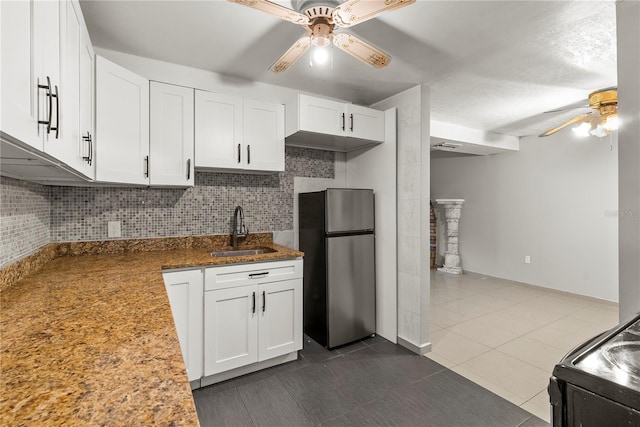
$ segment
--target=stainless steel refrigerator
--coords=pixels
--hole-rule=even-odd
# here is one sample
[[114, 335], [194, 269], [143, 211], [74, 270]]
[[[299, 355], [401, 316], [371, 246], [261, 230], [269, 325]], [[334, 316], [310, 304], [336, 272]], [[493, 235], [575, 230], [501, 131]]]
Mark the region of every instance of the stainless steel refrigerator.
[[352, 189], [328, 189], [324, 191], [299, 194], [299, 248], [304, 252], [303, 313], [305, 333], [323, 346], [333, 348], [365, 337], [375, 333], [375, 264], [374, 241], [374, 190]]

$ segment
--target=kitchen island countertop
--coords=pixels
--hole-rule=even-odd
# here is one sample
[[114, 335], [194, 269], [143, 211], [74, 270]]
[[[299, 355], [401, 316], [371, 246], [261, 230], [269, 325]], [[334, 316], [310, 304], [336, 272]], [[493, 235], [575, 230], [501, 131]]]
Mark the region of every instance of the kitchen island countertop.
[[[216, 259], [209, 254], [212, 250], [226, 245], [219, 240], [185, 242], [185, 238], [62, 244], [47, 251], [56, 253], [44, 266], [9, 285], [5, 284], [0, 295], [0, 364], [1, 370], [0, 425], [159, 425], [198, 426], [198, 420], [161, 271], [166, 269], [286, 259], [302, 256], [300, 252], [262, 240], [260, 246], [275, 249], [273, 253]], [[171, 241], [164, 246], [161, 240]], [[163, 247], [170, 250], [151, 250]]]

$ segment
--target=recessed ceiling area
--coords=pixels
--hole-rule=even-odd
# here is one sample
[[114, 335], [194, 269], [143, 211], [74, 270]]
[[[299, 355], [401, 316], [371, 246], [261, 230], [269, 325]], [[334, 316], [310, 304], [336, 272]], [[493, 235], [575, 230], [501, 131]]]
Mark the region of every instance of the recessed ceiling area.
[[[435, 152], [442, 153], [442, 152], [465, 155], [489, 155], [517, 151], [483, 144], [476, 144], [468, 141], [452, 140], [439, 137], [433, 137], [432, 135], [430, 143], [431, 155], [433, 157]], [[438, 153], [435, 157], [441, 157]]]
[[[348, 29], [355, 35], [373, 44], [391, 56], [390, 65], [377, 69], [355, 60], [339, 49], [333, 49], [333, 68], [310, 68], [308, 59], [302, 58], [285, 72], [276, 75], [267, 69], [305, 32], [301, 27], [245, 6], [223, 0], [203, 1], [129, 1], [89, 0], [80, 2], [94, 46], [174, 63], [368, 105], [419, 84], [431, 87], [431, 119], [516, 136], [537, 135], [575, 115], [573, 111], [551, 114], [542, 112], [571, 105], [583, 105], [589, 93], [597, 89], [616, 85], [615, 1], [582, 2], [552, 1], [420, 1], [400, 9], [383, 13], [375, 18]], [[284, 1], [278, 4], [293, 8], [292, 3]]]

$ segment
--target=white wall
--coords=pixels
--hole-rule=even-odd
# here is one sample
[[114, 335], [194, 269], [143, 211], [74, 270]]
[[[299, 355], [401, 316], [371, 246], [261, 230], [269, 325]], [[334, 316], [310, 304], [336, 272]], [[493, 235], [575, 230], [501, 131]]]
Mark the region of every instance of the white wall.
[[619, 268], [620, 284], [619, 288], [620, 308], [620, 321], [625, 321], [640, 311], [640, 76], [640, 3], [636, 1], [621, 1], [616, 3], [617, 17], [618, 78], [619, 112], [622, 125], [619, 131], [619, 213], [619, 249], [620, 257]]
[[397, 115], [395, 109], [390, 109], [385, 112], [385, 140], [383, 144], [346, 153], [346, 166], [347, 186], [351, 188], [373, 188], [375, 193], [375, 225], [376, 235], [375, 239], [376, 283], [376, 333], [395, 343], [397, 342], [397, 204], [396, 154], [397, 143], [396, 138], [396, 123]]
[[294, 230], [292, 230], [293, 236], [293, 244], [284, 246], [290, 246], [299, 249], [299, 205], [298, 196], [300, 193], [309, 192], [322, 191], [328, 188], [343, 188], [347, 187], [346, 174], [346, 157], [345, 153], [335, 153], [336, 156], [335, 171], [334, 179], [324, 178], [294, 177], [294, 186], [293, 215], [294, 213], [293, 224]]
[[375, 104], [374, 108], [385, 110], [392, 108], [397, 108], [397, 209], [398, 305], [398, 342], [416, 352], [423, 353], [430, 350], [429, 321], [429, 297], [430, 287], [429, 264], [429, 222], [421, 220], [429, 217], [429, 145], [430, 137], [429, 128], [430, 120], [429, 87], [417, 86]]
[[[618, 273], [617, 236], [617, 145], [614, 137], [612, 152], [608, 138], [601, 140], [595, 137], [579, 138], [568, 130], [546, 138], [528, 137], [521, 139], [519, 152], [485, 156], [472, 156], [432, 159], [431, 180], [431, 198], [465, 198], [460, 223], [460, 252], [465, 270], [617, 302]], [[524, 255], [531, 255], [531, 264], [524, 264]]]
[[96, 54], [101, 55], [110, 60], [147, 79], [178, 85], [228, 94], [247, 97], [253, 99], [285, 104], [296, 102], [298, 91], [288, 88], [223, 75], [208, 71], [171, 63], [156, 60], [101, 48], [95, 48]]

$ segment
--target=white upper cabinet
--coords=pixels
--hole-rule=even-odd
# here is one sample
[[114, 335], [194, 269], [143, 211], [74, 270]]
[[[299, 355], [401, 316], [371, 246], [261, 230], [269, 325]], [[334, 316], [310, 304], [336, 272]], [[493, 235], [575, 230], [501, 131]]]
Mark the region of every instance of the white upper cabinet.
[[286, 141], [288, 145], [322, 149], [326, 150], [346, 152], [377, 144], [384, 142], [384, 112], [361, 106], [300, 94], [297, 99], [297, 104], [292, 104], [287, 111], [287, 122]]
[[43, 145], [39, 130], [36, 106], [37, 78], [33, 73], [35, 67], [32, 58], [33, 54], [34, 28], [31, 20], [33, 8], [33, 2], [25, 1], [2, 1], [0, 4], [1, 34], [0, 38], [2, 59], [1, 66], [2, 92], [2, 117], [0, 122], [3, 132], [42, 151]]
[[284, 171], [285, 166], [284, 145], [284, 106], [282, 105], [244, 99], [244, 114], [243, 137], [246, 154], [244, 165], [245, 169], [276, 172]]
[[78, 170], [91, 179], [95, 179], [95, 145], [94, 141], [95, 129], [95, 55], [88, 32], [85, 25], [81, 34], [79, 66], [80, 81], [79, 82], [79, 120], [80, 138], [78, 141], [76, 156], [82, 160]]
[[343, 103], [321, 98], [317, 98], [305, 95], [299, 95], [299, 128], [306, 131], [330, 135], [344, 136], [346, 125], [345, 104]]
[[[79, 3], [75, 0], [25, 1], [0, 1], [2, 57], [1, 69], [2, 89], [2, 116], [0, 121], [4, 144], [12, 144], [16, 149], [11, 156], [2, 156], [2, 171], [9, 176], [40, 182], [81, 182], [94, 179], [94, 167], [91, 158], [91, 138], [93, 133], [94, 101], [94, 61], [93, 50]], [[25, 166], [19, 169], [20, 161]]]
[[60, 116], [59, 105], [61, 96], [60, 69], [60, 12], [61, 7], [57, 1], [4, 1], [0, 2], [2, 69], [2, 132], [38, 150], [50, 152], [55, 155], [59, 145], [52, 145], [60, 142], [59, 122]]
[[242, 115], [242, 98], [234, 96], [220, 94], [199, 90], [195, 90], [195, 166], [205, 168], [242, 169], [242, 144], [243, 140], [242, 133], [243, 126]]
[[94, 110], [93, 97], [94, 53], [78, 2], [60, 2], [62, 19], [61, 36], [63, 45], [62, 50], [61, 65], [63, 80], [64, 97], [60, 98], [61, 112], [61, 127], [60, 134], [63, 144], [56, 148], [56, 157], [91, 179], [95, 178], [95, 170], [92, 159], [93, 153], [93, 114]]
[[96, 180], [106, 182], [148, 185], [149, 179], [149, 81], [142, 77], [100, 56], [96, 56]]
[[384, 124], [384, 112], [377, 110], [353, 104], [346, 104], [345, 120], [346, 135], [352, 137], [367, 140], [383, 142], [385, 130]]
[[193, 164], [194, 154], [194, 89], [156, 82], [150, 82], [150, 153], [149, 176], [151, 185], [164, 186], [193, 186], [194, 182]]
[[195, 101], [195, 150], [196, 166], [200, 168], [216, 169], [224, 171], [254, 171], [275, 172], [284, 171], [284, 106], [276, 104], [245, 99], [240, 97], [196, 90]]

